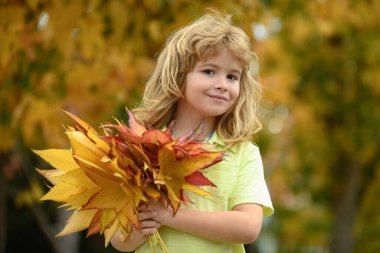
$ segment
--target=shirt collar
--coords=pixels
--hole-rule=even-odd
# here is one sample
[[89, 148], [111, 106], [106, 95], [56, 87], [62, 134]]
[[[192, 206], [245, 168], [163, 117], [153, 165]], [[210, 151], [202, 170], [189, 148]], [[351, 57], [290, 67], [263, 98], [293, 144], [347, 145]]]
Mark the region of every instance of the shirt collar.
[[[226, 145], [222, 138], [215, 132], [214, 131], [211, 137], [208, 141], [210, 144], [214, 145], [219, 149], [223, 150]], [[233, 145], [233, 146], [226, 150], [229, 150], [235, 153], [237, 152], [237, 145]]]
[[[222, 139], [217, 133], [216, 131], [215, 131], [210, 134], [211, 137], [210, 137], [207, 142], [210, 144], [214, 145], [218, 150], [223, 150], [226, 145], [224, 141]], [[226, 150], [229, 150], [236, 154], [237, 150], [237, 145], [233, 145], [233, 146]], [[167, 130], [167, 125], [165, 125], [160, 129], [164, 131]]]

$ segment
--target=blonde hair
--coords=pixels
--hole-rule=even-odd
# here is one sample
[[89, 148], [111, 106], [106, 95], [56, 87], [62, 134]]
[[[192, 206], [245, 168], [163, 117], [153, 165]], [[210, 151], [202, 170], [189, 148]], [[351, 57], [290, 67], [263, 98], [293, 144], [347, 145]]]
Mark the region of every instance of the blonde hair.
[[222, 50], [227, 50], [238, 60], [242, 67], [242, 75], [240, 81], [240, 93], [238, 99], [228, 112], [218, 117], [216, 128], [218, 134], [228, 147], [238, 142], [251, 139], [253, 134], [261, 129], [261, 124], [258, 118], [259, 102], [261, 95], [261, 88], [259, 82], [254, 79], [251, 73], [255, 57], [251, 50], [249, 38], [242, 29], [232, 24], [231, 16], [214, 13], [205, 15], [189, 25], [175, 31], [168, 37], [163, 50], [158, 57], [154, 70], [146, 85], [142, 101], [139, 107], [134, 110], [136, 117], [150, 126], [157, 128], [161, 128], [171, 122], [175, 115], [178, 101], [183, 97], [186, 76], [195, 66], [197, 62], [204, 60], [217, 54]]

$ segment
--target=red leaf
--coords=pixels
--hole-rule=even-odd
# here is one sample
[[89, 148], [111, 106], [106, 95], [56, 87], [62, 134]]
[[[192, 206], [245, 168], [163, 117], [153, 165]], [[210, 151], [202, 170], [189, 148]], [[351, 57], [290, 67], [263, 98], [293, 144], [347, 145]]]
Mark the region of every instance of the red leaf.
[[138, 123], [131, 112], [126, 108], [127, 114], [128, 112], [129, 120], [129, 126], [132, 130], [135, 133], [139, 136], [142, 136], [143, 133], [147, 131], [147, 129], [142, 125]]
[[187, 182], [193, 185], [200, 186], [211, 186], [216, 187], [216, 185], [209, 180], [209, 179], [204, 176], [202, 172], [198, 171], [196, 171], [190, 175], [186, 176], [185, 179]]

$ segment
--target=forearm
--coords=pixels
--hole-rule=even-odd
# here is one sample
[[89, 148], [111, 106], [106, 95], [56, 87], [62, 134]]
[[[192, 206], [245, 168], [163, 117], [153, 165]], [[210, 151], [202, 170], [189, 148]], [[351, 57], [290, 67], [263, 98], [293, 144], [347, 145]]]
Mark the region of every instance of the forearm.
[[260, 232], [262, 223], [262, 207], [257, 205], [250, 205], [248, 213], [246, 207], [242, 211], [238, 206], [234, 211], [216, 212], [210, 212], [196, 211], [185, 209], [180, 209], [174, 217], [167, 217], [162, 225], [165, 225], [181, 231], [187, 232], [206, 239], [226, 242], [235, 243], [251, 243], [256, 240]]

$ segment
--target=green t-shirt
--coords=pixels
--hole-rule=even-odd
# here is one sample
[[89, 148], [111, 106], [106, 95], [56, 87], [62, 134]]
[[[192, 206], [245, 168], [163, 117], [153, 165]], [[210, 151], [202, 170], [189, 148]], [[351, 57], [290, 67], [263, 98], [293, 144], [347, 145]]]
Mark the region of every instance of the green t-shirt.
[[[203, 170], [204, 175], [214, 183], [218, 187], [201, 187], [211, 193], [211, 197], [203, 197], [191, 192], [186, 192], [186, 194], [194, 204], [181, 205], [181, 208], [186, 208], [194, 210], [209, 211], [229, 211], [235, 206], [244, 203], [254, 203], [263, 205], [264, 217], [271, 215], [273, 212], [273, 208], [267, 186], [264, 177], [263, 166], [259, 149], [253, 144], [247, 141], [236, 145], [225, 152], [223, 161]], [[241, 253], [245, 252], [242, 244], [225, 243], [217, 241], [213, 241], [202, 238], [164, 226], [159, 229], [159, 233], [168, 249], [170, 253]], [[215, 145], [215, 150], [221, 150], [224, 146], [222, 140], [215, 133], [208, 142]], [[136, 250], [136, 253], [151, 253], [149, 241], [148, 240]], [[158, 245], [157, 251], [161, 252]]]

